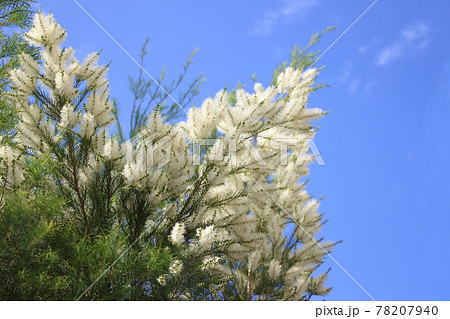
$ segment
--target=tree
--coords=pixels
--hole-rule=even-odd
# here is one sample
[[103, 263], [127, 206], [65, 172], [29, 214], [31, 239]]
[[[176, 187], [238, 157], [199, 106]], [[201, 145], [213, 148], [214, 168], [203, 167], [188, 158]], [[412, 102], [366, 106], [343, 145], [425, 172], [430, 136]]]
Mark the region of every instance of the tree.
[[[56, 23], [52, 16], [39, 13], [34, 17], [33, 27], [26, 35], [27, 41], [41, 50], [42, 63], [23, 53], [19, 56], [20, 67], [11, 71], [12, 90], [8, 93], [9, 102], [21, 112], [16, 146], [3, 145], [0, 151], [0, 173], [5, 199], [0, 216], [0, 224], [15, 225], [4, 227], [0, 235], [5, 238], [6, 252], [0, 261], [0, 271], [8, 275], [0, 284], [9, 288], [2, 298], [47, 299], [224, 300], [308, 300], [314, 295], [326, 295], [330, 289], [324, 287], [327, 272], [317, 275], [318, 267], [335, 244], [315, 238], [322, 225], [322, 215], [317, 213], [319, 201], [312, 199], [299, 179], [308, 174], [307, 166], [313, 159], [308, 153], [308, 143], [317, 131], [309, 123], [325, 114], [322, 110], [306, 107], [309, 94], [318, 87], [313, 85], [319, 71], [299, 62], [302, 56], [294, 56], [290, 65], [278, 70], [274, 84], [266, 88], [256, 82], [252, 94], [240, 87], [232, 92], [221, 90], [214, 97], [206, 99], [199, 108], [190, 108], [185, 122], [167, 123], [158, 109], [152, 111], [144, 124], [136, 122], [136, 132], [132, 141], [124, 142], [109, 133], [114, 124], [113, 106], [108, 93], [107, 66], [97, 66], [98, 53], [89, 54], [82, 63], [74, 59], [74, 48], [64, 48], [65, 30]], [[14, 227], [20, 227], [15, 216], [34, 221], [32, 229], [22, 229], [28, 239], [41, 234], [24, 256], [36, 263], [32, 271], [25, 266], [29, 261], [19, 263], [22, 268], [10, 268], [20, 258], [14, 255]], [[58, 199], [51, 215], [36, 208], [39, 196]], [[42, 287], [37, 296], [25, 295], [14, 288], [18, 282]], [[15, 205], [21, 189], [27, 189], [24, 209]], [[33, 165], [45, 165], [44, 176], [37, 175]], [[41, 186], [25, 186], [33, 180]]]

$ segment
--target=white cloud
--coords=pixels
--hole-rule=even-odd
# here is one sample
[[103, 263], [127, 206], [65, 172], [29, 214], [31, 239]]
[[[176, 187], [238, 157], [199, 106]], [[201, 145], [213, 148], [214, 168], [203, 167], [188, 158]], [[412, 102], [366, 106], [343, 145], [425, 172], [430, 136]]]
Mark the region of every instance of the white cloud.
[[366, 42], [361, 45], [357, 45], [356, 48], [356, 49], [360, 54], [364, 54], [368, 52], [371, 52], [373, 47], [375, 46], [379, 46], [383, 41], [383, 38], [379, 37], [375, 37]]
[[303, 17], [306, 11], [312, 7], [316, 6], [318, 4], [318, 0], [277, 0], [281, 5], [277, 8], [272, 10], [268, 10], [264, 12], [263, 17], [257, 20], [255, 28], [251, 32], [252, 34], [266, 36], [270, 34], [275, 27], [279, 22], [289, 21], [291, 19], [295, 17]]
[[408, 26], [403, 29], [398, 37], [397, 41], [387, 46], [380, 51], [376, 59], [375, 64], [382, 66], [402, 57], [409, 53], [417, 50], [421, 50], [426, 48], [430, 41], [430, 32], [431, 30], [428, 24], [420, 22], [413, 25]]
[[352, 96], [356, 95], [356, 94], [358, 91], [360, 84], [360, 79], [358, 78], [354, 78], [356, 79], [351, 80], [348, 85], [349, 94]]
[[344, 65], [341, 69], [340, 75], [336, 78], [336, 82], [338, 82], [342, 89], [344, 89], [350, 95], [348, 96], [352, 98], [360, 94], [370, 94], [374, 89], [377, 85], [376, 81], [365, 78], [361, 73], [360, 70], [355, 67], [353, 63], [349, 61]]

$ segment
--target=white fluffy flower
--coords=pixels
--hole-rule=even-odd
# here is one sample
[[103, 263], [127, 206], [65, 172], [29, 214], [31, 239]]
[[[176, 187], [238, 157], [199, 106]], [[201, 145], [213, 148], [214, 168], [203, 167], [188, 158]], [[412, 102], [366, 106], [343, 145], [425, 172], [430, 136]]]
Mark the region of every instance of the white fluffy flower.
[[277, 280], [281, 272], [281, 266], [278, 260], [273, 259], [269, 264], [268, 271], [268, 275], [271, 280]]
[[128, 185], [131, 185], [138, 186], [139, 181], [143, 178], [145, 174], [142, 169], [140, 169], [138, 165], [135, 164], [137, 163], [127, 162], [124, 166], [122, 173]]
[[162, 286], [165, 286], [167, 283], [167, 275], [165, 274], [163, 275], [162, 275], [157, 278], [157, 282]]
[[55, 76], [55, 85], [56, 89], [63, 93], [67, 96], [72, 96], [76, 91], [76, 90], [73, 85], [74, 77], [74, 75], [66, 72], [57, 72]]
[[85, 113], [84, 113], [81, 120], [80, 129], [80, 135], [83, 137], [88, 138], [92, 136], [94, 132], [95, 128], [95, 119], [93, 115], [87, 112]]
[[254, 270], [256, 270], [259, 266], [260, 262], [262, 258], [262, 251], [260, 250], [255, 250], [250, 253], [248, 257], [248, 268], [253, 271]]
[[183, 263], [179, 260], [174, 260], [169, 267], [169, 272], [174, 275], [178, 275], [181, 271], [183, 267]]
[[15, 87], [20, 90], [26, 95], [27, 95], [31, 94], [34, 89], [35, 89], [36, 85], [37, 78], [34, 77], [26, 73], [25, 72], [24, 70], [20, 69], [12, 69], [9, 73], [9, 75], [10, 79]]
[[38, 46], [42, 46], [44, 45], [48, 47], [57, 46], [61, 44], [65, 40], [66, 34], [65, 30], [59, 25], [55, 21], [52, 14], [44, 15], [40, 12], [34, 16], [33, 21], [33, 26], [30, 30], [25, 36], [30, 44]]
[[111, 103], [109, 100], [109, 92], [104, 86], [92, 92], [88, 97], [86, 105], [86, 111], [92, 114], [94, 117], [97, 125], [104, 126], [110, 123], [112, 119], [111, 112]]
[[202, 246], [207, 246], [213, 242], [214, 240], [214, 225], [210, 225], [203, 229], [197, 229], [197, 233], [199, 244]]
[[26, 74], [33, 78], [37, 78], [39, 74], [40, 68], [40, 66], [38, 62], [29, 55], [25, 53], [22, 52], [19, 56], [19, 64], [23, 70]]
[[110, 160], [114, 160], [121, 156], [120, 152], [118, 140], [112, 137], [105, 143], [105, 145], [103, 150], [103, 154], [102, 154], [105, 158], [106, 159]]
[[300, 79], [302, 73], [298, 70], [296, 70], [291, 67], [287, 67], [284, 71], [279, 74], [277, 78], [277, 89], [282, 93], [296, 85]]
[[184, 244], [183, 243], [185, 239], [184, 237], [185, 229], [185, 225], [182, 223], [176, 223], [172, 230], [170, 235], [169, 238], [173, 244], [178, 245]]
[[215, 256], [208, 256], [204, 258], [201, 267], [202, 270], [206, 270], [214, 267], [218, 265], [222, 259], [221, 257]]
[[63, 128], [67, 128], [66, 127], [75, 125], [78, 120], [79, 117], [80, 116], [73, 111], [73, 106], [70, 104], [65, 104], [61, 110], [60, 119], [59, 125]]
[[207, 98], [202, 104], [200, 108], [193, 107], [189, 109], [186, 122], [182, 124], [182, 126], [188, 134], [191, 139], [203, 139], [208, 137], [215, 127], [216, 128], [225, 109], [228, 105], [228, 96], [225, 90], [223, 90], [218, 92], [214, 98]]
[[0, 146], [0, 173], [4, 174], [8, 183], [11, 185], [17, 185], [22, 182], [24, 178], [21, 165], [22, 161], [18, 153], [8, 145]]
[[42, 112], [38, 106], [34, 104], [31, 104], [27, 106], [29, 107], [24, 108], [22, 112], [21, 113], [21, 118], [22, 122], [28, 125], [35, 125], [40, 123], [43, 117], [43, 113]]

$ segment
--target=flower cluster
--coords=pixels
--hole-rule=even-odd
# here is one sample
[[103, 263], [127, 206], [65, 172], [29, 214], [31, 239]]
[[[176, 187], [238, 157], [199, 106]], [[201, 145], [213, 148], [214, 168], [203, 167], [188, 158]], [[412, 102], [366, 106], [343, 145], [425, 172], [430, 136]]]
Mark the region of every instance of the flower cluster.
[[24, 179], [21, 154], [10, 146], [8, 145], [0, 146], [0, 180], [3, 187], [8, 186], [14, 186], [20, 184]]

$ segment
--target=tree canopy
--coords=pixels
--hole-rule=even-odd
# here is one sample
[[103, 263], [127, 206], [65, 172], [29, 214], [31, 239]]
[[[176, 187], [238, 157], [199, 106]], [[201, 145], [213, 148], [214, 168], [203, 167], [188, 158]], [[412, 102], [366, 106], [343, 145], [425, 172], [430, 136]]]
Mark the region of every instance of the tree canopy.
[[[314, 84], [320, 70], [312, 68], [314, 53], [295, 47], [289, 62], [276, 69], [272, 84], [266, 87], [256, 81], [251, 92], [240, 86], [232, 91], [222, 90], [196, 107], [189, 108], [184, 121], [180, 121], [177, 106], [165, 103], [167, 96], [152, 90], [141, 74], [130, 82], [135, 98], [131, 120], [132, 140], [126, 141], [122, 133], [110, 134], [117, 124], [117, 107], [109, 95], [108, 66], [98, 65], [99, 53], [92, 53], [80, 62], [74, 56], [74, 49], [62, 46], [67, 34], [51, 15], [36, 13], [32, 27], [24, 36], [32, 51], [22, 50], [17, 57], [17, 67], [9, 71], [10, 89], [3, 88], [7, 106], [18, 114], [13, 143], [0, 143], [0, 299], [57, 300], [307, 300], [316, 295], [325, 296], [330, 290], [325, 284], [328, 271], [320, 273], [320, 267], [326, 255], [336, 244], [317, 236], [324, 222], [318, 210], [319, 202], [307, 193], [302, 178], [308, 175], [308, 166], [314, 159], [308, 152], [308, 144], [317, 132], [311, 122], [326, 114], [322, 110], [307, 107], [309, 94], [322, 86]], [[179, 102], [188, 104], [197, 93], [202, 79], [200, 75]], [[171, 93], [183, 79], [182, 75], [168, 87]], [[31, 53], [40, 52], [39, 60]]]

